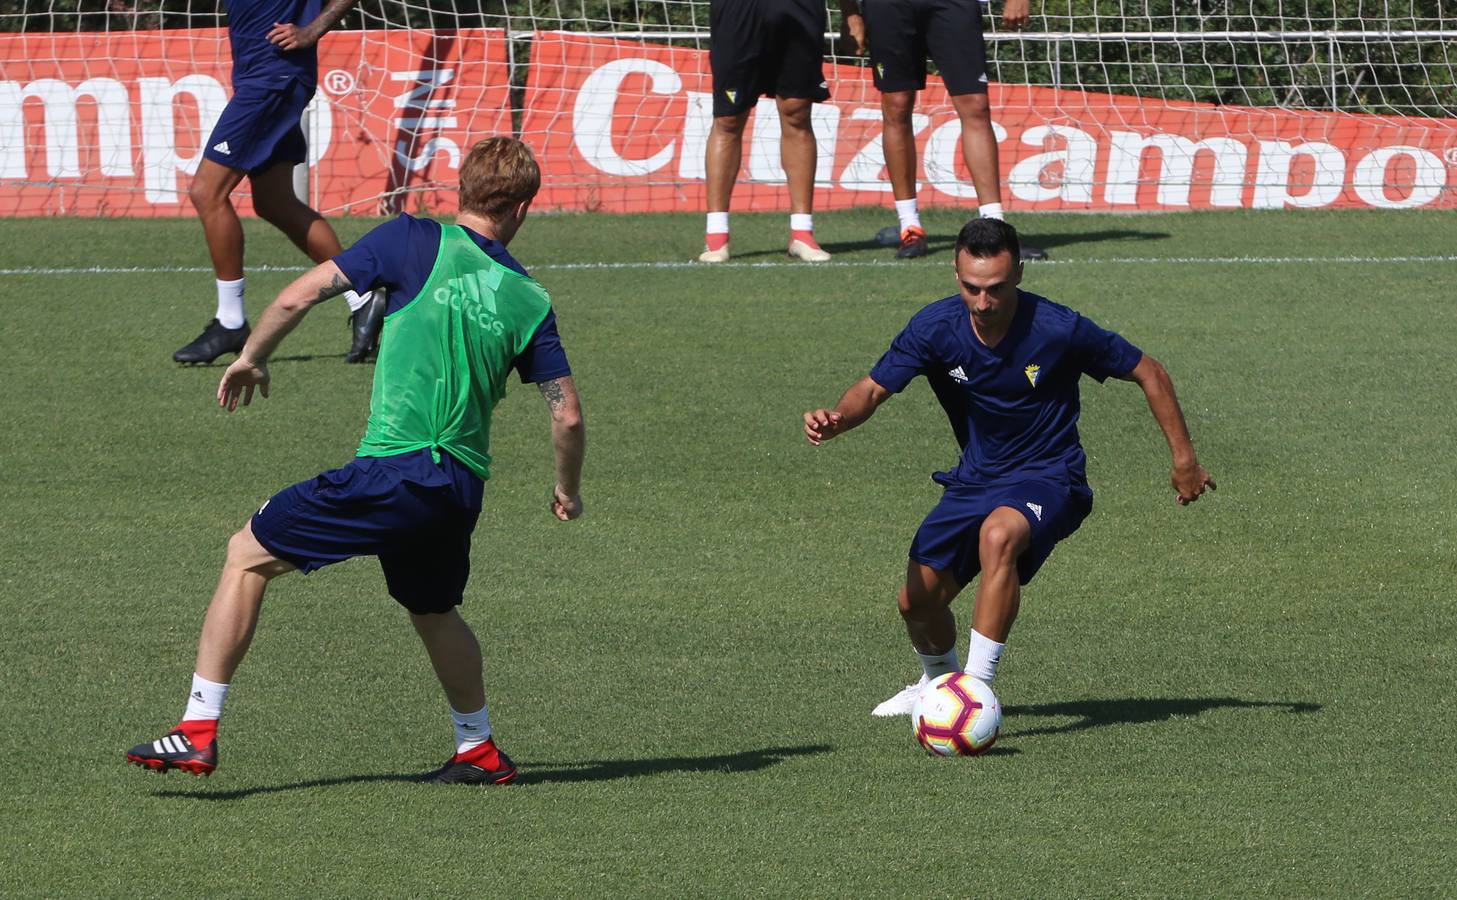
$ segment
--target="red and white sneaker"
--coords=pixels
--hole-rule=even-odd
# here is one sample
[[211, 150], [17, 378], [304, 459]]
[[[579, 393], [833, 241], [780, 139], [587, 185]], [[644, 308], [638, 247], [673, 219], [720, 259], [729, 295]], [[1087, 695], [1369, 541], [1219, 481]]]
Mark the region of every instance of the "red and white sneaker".
[[705, 235], [705, 250], [698, 256], [698, 261], [706, 263], [720, 263], [730, 260], [729, 237], [728, 233], [710, 233]]
[[831, 259], [831, 255], [820, 247], [811, 232], [805, 231], [792, 231], [790, 241], [787, 252], [788, 256], [807, 262], [824, 262]]
[[507, 784], [515, 780], [518, 774], [516, 766], [506, 754], [498, 749], [492, 740], [488, 739], [482, 744], [464, 753], [457, 753], [439, 769], [425, 776], [423, 780], [427, 783], [442, 784], [477, 784], [500, 785]]
[[160, 773], [176, 769], [195, 775], [208, 776], [214, 771], [218, 763], [218, 745], [215, 737], [202, 749], [198, 749], [184, 731], [176, 729], [157, 740], [140, 744], [126, 752], [126, 762]]

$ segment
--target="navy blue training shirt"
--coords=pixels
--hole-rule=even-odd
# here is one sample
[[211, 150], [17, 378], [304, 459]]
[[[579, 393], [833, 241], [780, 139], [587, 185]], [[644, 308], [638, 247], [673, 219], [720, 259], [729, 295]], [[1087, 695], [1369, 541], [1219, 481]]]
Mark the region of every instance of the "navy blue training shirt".
[[1074, 311], [1034, 294], [1019, 290], [1019, 304], [1007, 335], [992, 349], [975, 336], [966, 304], [959, 294], [934, 302], [916, 313], [869, 374], [876, 383], [897, 394], [919, 375], [925, 376], [946, 413], [963, 453], [956, 468], [933, 476], [938, 483], [982, 487], [995, 481], [1050, 479], [1060, 482], [1085, 482], [1086, 458], [1076, 428], [1080, 410], [1078, 380], [1084, 373], [1100, 381], [1129, 374], [1142, 358], [1142, 352], [1118, 334], [1103, 329]]
[[[428, 280], [439, 252], [442, 228], [438, 221], [403, 214], [377, 227], [332, 260], [360, 293], [382, 286], [388, 290], [386, 316], [403, 308], [411, 302]], [[527, 346], [512, 363], [524, 383], [542, 382], [570, 375], [571, 371], [558, 332], [555, 314], [553, 309], [537, 328]], [[462, 228], [473, 242], [498, 263], [524, 276], [529, 273], [508, 253], [506, 247], [467, 228]]]
[[228, 29], [232, 58], [232, 83], [235, 89], [246, 86], [278, 88], [295, 79], [313, 87], [317, 80], [317, 47], [285, 51], [270, 42], [267, 36], [275, 23], [296, 25], [301, 28], [313, 21], [321, 10], [321, 0], [225, 0], [228, 17]]

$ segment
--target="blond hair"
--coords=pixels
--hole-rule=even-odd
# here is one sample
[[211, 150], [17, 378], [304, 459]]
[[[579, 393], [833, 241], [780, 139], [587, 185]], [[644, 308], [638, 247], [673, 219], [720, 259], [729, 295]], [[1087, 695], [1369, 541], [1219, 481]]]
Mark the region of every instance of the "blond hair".
[[493, 220], [499, 219], [519, 204], [533, 199], [540, 187], [540, 169], [530, 148], [523, 142], [511, 137], [498, 136], [479, 141], [471, 149], [460, 168], [459, 187], [459, 204], [461, 212], [472, 213]]

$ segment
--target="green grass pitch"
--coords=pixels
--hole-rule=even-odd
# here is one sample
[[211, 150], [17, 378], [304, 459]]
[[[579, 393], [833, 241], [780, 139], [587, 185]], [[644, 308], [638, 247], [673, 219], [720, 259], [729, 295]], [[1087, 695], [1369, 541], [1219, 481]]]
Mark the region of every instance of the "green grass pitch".
[[[815, 269], [783, 259], [783, 217], [736, 216], [733, 267], [695, 266], [700, 217], [535, 216], [512, 248], [553, 294], [588, 416], [587, 517], [565, 526], [548, 516], [550, 467], [546, 409], [534, 390], [514, 386], [497, 413], [495, 479], [488, 485], [464, 612], [484, 641], [493, 725], [524, 775], [511, 789], [432, 789], [409, 781], [449, 754], [447, 709], [419, 645], [370, 558], [275, 582], [222, 726], [222, 768], [208, 781], [124, 766], [123, 750], [170, 727], [182, 708], [200, 621], [229, 535], [274, 490], [348, 460], [362, 431], [372, 370], [342, 363], [348, 339], [342, 302], [317, 309], [278, 353], [272, 398], [229, 417], [211, 402], [221, 368], [178, 368], [169, 358], [211, 315], [212, 277], [193, 221], [11, 220], [0, 224], [0, 703], [4, 712], [0, 896], [1307, 896], [1451, 896], [1456, 858], [1457, 484], [1457, 261], [1453, 212], [1230, 213], [1131, 217], [1023, 215], [1015, 221], [1054, 261], [1028, 265], [1025, 285], [1124, 333], [1172, 371], [1199, 451], [1220, 489], [1189, 509], [1172, 502], [1166, 446], [1134, 385], [1084, 381], [1082, 429], [1097, 508], [1030, 586], [996, 687], [1008, 714], [995, 753], [968, 761], [927, 758], [902, 720], [871, 720], [868, 710], [916, 674], [893, 601], [911, 534], [938, 494], [928, 474], [953, 462], [955, 441], [923, 381], [893, 400], [863, 429], [817, 450], [801, 439], [800, 413], [835, 401], [921, 305], [952, 292], [953, 212], [929, 215], [934, 254], [902, 265], [869, 241], [885, 212], [820, 215], [819, 234], [836, 263]], [[254, 317], [303, 262], [278, 234], [249, 222], [249, 312]], [[340, 221], [346, 243], [373, 223]]]

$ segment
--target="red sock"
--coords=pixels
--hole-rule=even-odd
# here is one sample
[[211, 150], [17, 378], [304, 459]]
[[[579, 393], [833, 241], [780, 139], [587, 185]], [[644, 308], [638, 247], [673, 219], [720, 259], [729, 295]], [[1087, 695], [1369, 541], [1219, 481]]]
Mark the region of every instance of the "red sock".
[[791, 230], [791, 241], [799, 241], [812, 248], [820, 249], [816, 241], [812, 231]]
[[492, 739], [491, 738], [463, 753], [456, 753], [452, 761], [469, 763], [487, 770], [494, 770], [499, 768], [501, 764], [499, 753]]
[[715, 233], [710, 232], [705, 234], [705, 249], [712, 251], [716, 251], [726, 246], [729, 242], [729, 235], [727, 232]]
[[215, 740], [219, 721], [215, 719], [198, 719], [196, 720], [183, 720], [178, 723], [176, 730], [181, 731], [194, 746], [200, 750], [204, 749]]

